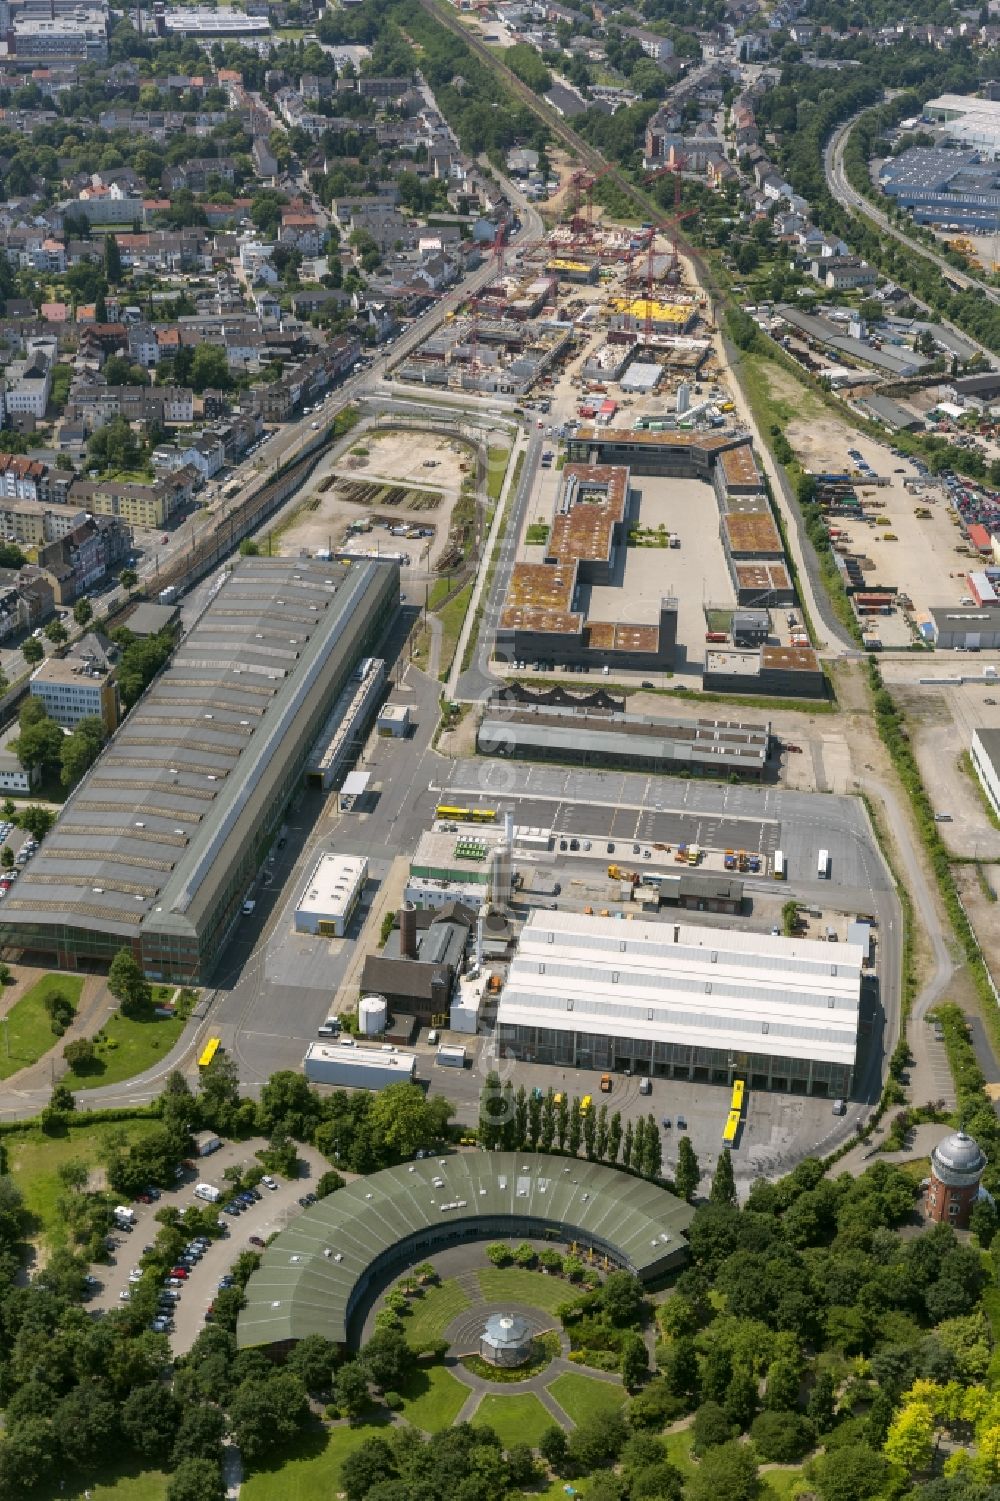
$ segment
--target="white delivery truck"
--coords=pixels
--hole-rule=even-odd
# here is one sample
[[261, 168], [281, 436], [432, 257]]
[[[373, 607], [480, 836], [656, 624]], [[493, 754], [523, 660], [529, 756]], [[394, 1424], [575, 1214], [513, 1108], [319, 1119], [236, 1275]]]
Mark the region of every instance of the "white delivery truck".
[[215, 1203], [219, 1201], [222, 1196], [221, 1191], [213, 1185], [205, 1183], [199, 1183], [194, 1190], [195, 1196], [211, 1203]]
[[819, 879], [827, 879], [829, 876], [829, 852], [825, 849], [820, 849], [818, 857], [817, 875]]

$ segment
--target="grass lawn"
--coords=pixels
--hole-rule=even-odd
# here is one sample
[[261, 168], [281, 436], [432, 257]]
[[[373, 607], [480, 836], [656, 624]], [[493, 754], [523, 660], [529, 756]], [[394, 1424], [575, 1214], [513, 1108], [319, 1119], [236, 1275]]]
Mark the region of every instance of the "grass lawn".
[[443, 1365], [419, 1366], [412, 1374], [400, 1393], [404, 1399], [403, 1414], [408, 1421], [420, 1429], [433, 1433], [452, 1426], [469, 1394], [469, 1389], [454, 1377]]
[[767, 1487], [763, 1493], [763, 1501], [768, 1501], [769, 1493], [783, 1500], [790, 1495], [796, 1483], [802, 1479], [803, 1473], [803, 1466], [788, 1466], [764, 1471], [761, 1477]]
[[45, 1008], [46, 999], [60, 992], [76, 1009], [83, 986], [83, 977], [58, 974], [48, 974], [39, 979], [23, 994], [10, 1011], [4, 1029], [4, 1045], [0, 1061], [0, 1078], [6, 1078], [35, 1062], [60, 1041], [53, 1032], [49, 1015]]
[[536, 1447], [543, 1433], [553, 1425], [554, 1420], [533, 1393], [512, 1395], [488, 1395], [483, 1398], [473, 1419], [475, 1425], [492, 1427], [505, 1446], [523, 1442]]
[[622, 1387], [577, 1372], [564, 1372], [549, 1384], [550, 1393], [572, 1420], [576, 1424], [617, 1411], [625, 1401], [626, 1393]]
[[[159, 1470], [149, 1470], [135, 1473], [110, 1465], [100, 1471], [97, 1477], [89, 1482], [89, 1491], [93, 1501], [164, 1501], [169, 1476]], [[68, 1493], [61, 1489], [57, 1480], [51, 1486], [33, 1493], [39, 1501], [65, 1501], [67, 1493], [74, 1497], [83, 1495], [84, 1486], [80, 1482]]]
[[426, 1288], [422, 1297], [411, 1300], [412, 1313], [404, 1319], [404, 1332], [410, 1342], [417, 1343], [427, 1340], [440, 1338], [444, 1330], [455, 1317], [469, 1307], [469, 1298], [457, 1282], [446, 1280], [438, 1286]]
[[344, 1459], [382, 1429], [384, 1425], [368, 1423], [354, 1427], [340, 1426], [327, 1430], [311, 1429], [283, 1454], [275, 1457], [272, 1465], [249, 1474], [241, 1487], [241, 1501], [328, 1501], [340, 1491], [340, 1470]]
[[[102, 1027], [96, 1045], [97, 1052], [93, 1066], [82, 1072], [74, 1070], [67, 1072], [62, 1081], [75, 1090], [85, 1090], [131, 1078], [151, 1067], [168, 1053], [180, 1037], [185, 1025], [185, 1016], [180, 1009], [174, 1018], [161, 1018], [154, 1015], [154, 1006], [163, 1002], [159, 997], [154, 997], [154, 1005], [140, 1016], [127, 1018], [116, 1012]], [[167, 992], [167, 1000], [173, 993], [173, 987], [159, 987]]]
[[667, 1461], [678, 1469], [685, 1478], [694, 1474], [697, 1466], [691, 1452], [693, 1434], [691, 1429], [687, 1428], [665, 1435], [666, 1455]]
[[440, 611], [438, 617], [441, 622], [442, 630], [440, 661], [440, 674], [446, 675], [451, 665], [468, 609], [474, 585], [470, 582], [457, 593]]
[[477, 1275], [483, 1297], [491, 1301], [512, 1300], [542, 1309], [553, 1314], [557, 1308], [575, 1296], [573, 1286], [562, 1279], [519, 1268], [491, 1268], [478, 1271]]
[[490, 501], [495, 502], [499, 499], [509, 460], [510, 449], [505, 447], [493, 447], [488, 450], [487, 493]]
[[43, 1237], [53, 1244], [60, 1244], [65, 1234], [63, 1222], [57, 1213], [56, 1205], [64, 1190], [58, 1176], [58, 1166], [67, 1161], [84, 1161], [90, 1167], [99, 1166], [109, 1137], [115, 1132], [124, 1131], [132, 1142], [157, 1128], [158, 1123], [151, 1119], [126, 1122], [102, 1122], [69, 1129], [62, 1136], [47, 1136], [39, 1128], [28, 1129], [5, 1136], [3, 1144], [7, 1155], [8, 1169], [24, 1194], [26, 1207], [34, 1222], [31, 1238]]

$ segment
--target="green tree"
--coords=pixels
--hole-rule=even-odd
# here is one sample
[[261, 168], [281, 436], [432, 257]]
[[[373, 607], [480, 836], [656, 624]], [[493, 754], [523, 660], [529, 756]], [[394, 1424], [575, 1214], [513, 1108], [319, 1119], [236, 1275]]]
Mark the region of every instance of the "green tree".
[[219, 346], [202, 343], [195, 350], [191, 366], [190, 383], [195, 392], [200, 394], [207, 388], [226, 390], [232, 383], [225, 351]]
[[581, 1143], [583, 1122], [580, 1105], [580, 1099], [574, 1095], [569, 1114], [568, 1149], [573, 1156], [578, 1154]]
[[884, 1445], [884, 1454], [889, 1463], [899, 1467], [909, 1476], [928, 1467], [935, 1449], [935, 1436], [934, 1419], [929, 1407], [923, 1401], [905, 1402], [890, 1426]]
[[116, 237], [112, 231], [105, 235], [104, 258], [104, 267], [105, 277], [108, 283], [113, 286], [118, 285], [122, 279], [122, 265], [120, 253]]
[[335, 1380], [335, 1394], [337, 1406], [353, 1419], [358, 1417], [366, 1410], [370, 1402], [368, 1377], [356, 1361], [350, 1361], [343, 1365], [337, 1373]]
[[825, 1368], [818, 1372], [807, 1404], [807, 1414], [819, 1432], [824, 1433], [832, 1427], [836, 1408], [836, 1383], [832, 1372]]
[[677, 1195], [689, 1203], [692, 1199], [701, 1178], [701, 1170], [690, 1137], [686, 1133], [679, 1138], [677, 1163], [674, 1176], [674, 1184]]
[[787, 1410], [796, 1406], [798, 1400], [800, 1381], [798, 1367], [789, 1359], [776, 1359], [768, 1368], [765, 1392], [765, 1406], [771, 1410]]
[[649, 1366], [648, 1352], [642, 1336], [636, 1332], [629, 1332], [622, 1338], [619, 1348], [619, 1369], [625, 1389], [632, 1390], [641, 1384], [648, 1374]]
[[260, 1458], [269, 1451], [291, 1440], [308, 1417], [309, 1410], [305, 1390], [299, 1377], [289, 1370], [278, 1370], [263, 1379], [251, 1379], [242, 1383], [229, 1402], [229, 1413], [232, 1430], [245, 1459], [251, 1462]]
[[826, 1451], [808, 1466], [808, 1473], [824, 1501], [864, 1501], [880, 1493], [888, 1475], [887, 1461], [863, 1444], [845, 1444]]
[[98, 717], [89, 716], [80, 720], [70, 735], [63, 738], [61, 753], [61, 780], [67, 788], [74, 786], [98, 758], [105, 739], [104, 725]]
[[729, 1442], [734, 1436], [734, 1426], [732, 1421], [717, 1402], [709, 1400], [702, 1403], [696, 1411], [692, 1428], [692, 1448], [695, 1455], [702, 1456], [711, 1448]]
[[615, 1164], [618, 1159], [622, 1141], [622, 1128], [620, 1112], [616, 1110], [611, 1116], [608, 1128], [608, 1138], [606, 1154], [606, 1160], [611, 1164]]
[[138, 575], [134, 569], [127, 567], [119, 571], [118, 580], [122, 588], [129, 592], [137, 586], [138, 582]]
[[528, 1112], [527, 1143], [532, 1151], [537, 1151], [542, 1131], [542, 1100], [538, 1092], [533, 1090], [528, 1100]]
[[169, 1456], [181, 1415], [180, 1405], [170, 1388], [158, 1382], [133, 1387], [121, 1408], [121, 1424], [123, 1435], [138, 1455], [151, 1464], [160, 1464]]
[[813, 1445], [814, 1431], [811, 1424], [799, 1414], [789, 1411], [763, 1411], [755, 1418], [750, 1430], [750, 1437], [760, 1458], [768, 1462], [790, 1464], [800, 1461]]
[[55, 814], [51, 809], [35, 804], [29, 804], [20, 813], [18, 821], [23, 830], [33, 835], [40, 844], [55, 823]]
[[[202, 1400], [198, 1404], [183, 1408], [180, 1423], [176, 1428], [171, 1454], [171, 1463], [178, 1467], [186, 1461], [198, 1459], [213, 1459], [218, 1453], [226, 1427], [226, 1419], [221, 1410], [211, 1402]], [[229, 1359], [220, 1353], [220, 1362], [222, 1369], [217, 1372], [219, 1379], [228, 1374]], [[219, 1336], [222, 1332], [213, 1328], [212, 1335]]]
[[630, 1168], [634, 1147], [634, 1128], [630, 1118], [626, 1123], [622, 1148], [622, 1161], [625, 1168]]
[[569, 1130], [569, 1106], [568, 1097], [565, 1091], [561, 1091], [556, 1110], [556, 1134], [559, 1151], [563, 1151], [566, 1146]]
[[719, 1155], [710, 1192], [710, 1202], [718, 1204], [736, 1205], [737, 1199], [731, 1154], [727, 1147]]
[[502, 1100], [502, 1089], [499, 1075], [493, 1070], [487, 1074], [480, 1091], [478, 1137], [480, 1145], [486, 1150], [493, 1150], [499, 1145], [500, 1135]]
[[48, 622], [44, 629], [46, 637], [55, 645], [61, 645], [65, 643], [68, 638], [68, 632], [66, 628], [59, 619], [55, 619]]
[[52, 1417], [54, 1434], [62, 1452], [71, 1464], [83, 1470], [90, 1470], [101, 1460], [118, 1436], [118, 1416], [115, 1404], [105, 1397], [93, 1386], [79, 1385], [69, 1392], [56, 1407]]
[[727, 1501], [755, 1501], [761, 1490], [757, 1466], [752, 1449], [737, 1442], [729, 1442], [708, 1450], [688, 1484], [686, 1494], [688, 1501], [718, 1501], [719, 1496], [725, 1496]]
[[28, 636], [22, 644], [21, 651], [27, 666], [36, 666], [43, 660], [45, 653], [40, 641], [32, 636]]
[[296, 1343], [288, 1357], [287, 1368], [300, 1378], [305, 1388], [311, 1395], [322, 1396], [332, 1389], [334, 1372], [339, 1359], [338, 1347], [324, 1336], [316, 1333], [307, 1335]]
[[94, 1043], [90, 1039], [80, 1038], [65, 1045], [63, 1049], [63, 1056], [70, 1069], [78, 1073], [85, 1073], [94, 1066], [96, 1055]]
[[514, 1145], [516, 1150], [523, 1150], [527, 1143], [528, 1135], [528, 1111], [527, 1092], [522, 1084], [517, 1090], [514, 1099]]
[[61, 727], [46, 716], [22, 729], [20, 733], [10, 744], [25, 770], [41, 773], [59, 764], [64, 737]]
[[553, 1424], [543, 1432], [539, 1441], [539, 1451], [544, 1459], [557, 1474], [563, 1472], [566, 1466], [568, 1445], [566, 1435], [562, 1427]]
[[150, 1005], [152, 991], [130, 949], [122, 948], [116, 954], [110, 966], [108, 977], [108, 991], [120, 1002], [123, 1014], [134, 1016]]
[[0, 851], [0, 867], [8, 871], [13, 868], [15, 861], [15, 856], [13, 848], [9, 845], [5, 844]]
[[643, 1146], [642, 1160], [640, 1165], [643, 1176], [651, 1180], [659, 1178], [662, 1166], [662, 1145], [661, 1134], [654, 1117], [650, 1114], [647, 1118]]
[[227, 1493], [220, 1464], [212, 1459], [185, 1459], [178, 1467], [169, 1480], [164, 1501], [222, 1501]]
[[73, 614], [75, 622], [82, 627], [87, 625], [93, 617], [93, 611], [89, 599], [85, 598], [78, 599], [73, 608]]
[[556, 1126], [556, 1115], [554, 1099], [554, 1092], [551, 1087], [547, 1091], [542, 1104], [540, 1145], [542, 1152], [551, 1152], [554, 1143]]

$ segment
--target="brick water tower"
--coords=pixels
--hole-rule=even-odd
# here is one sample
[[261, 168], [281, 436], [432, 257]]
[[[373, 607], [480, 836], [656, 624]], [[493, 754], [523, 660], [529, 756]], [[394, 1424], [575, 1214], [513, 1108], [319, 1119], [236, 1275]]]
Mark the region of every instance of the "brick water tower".
[[956, 1228], [967, 1228], [971, 1212], [979, 1194], [981, 1179], [987, 1163], [987, 1158], [977, 1142], [961, 1130], [944, 1138], [931, 1152], [931, 1169], [926, 1198], [926, 1215], [933, 1221], [947, 1223]]

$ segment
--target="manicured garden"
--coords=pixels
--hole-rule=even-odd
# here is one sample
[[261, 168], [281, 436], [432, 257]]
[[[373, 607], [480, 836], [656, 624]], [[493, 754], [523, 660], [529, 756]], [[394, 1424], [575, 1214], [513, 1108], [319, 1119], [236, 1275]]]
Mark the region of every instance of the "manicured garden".
[[576, 1425], [620, 1410], [626, 1398], [625, 1390], [618, 1384], [574, 1372], [564, 1372], [549, 1384], [549, 1392]]
[[0, 1055], [0, 1078], [7, 1078], [36, 1062], [56, 1044], [59, 1034], [53, 1030], [53, 1006], [63, 1001], [67, 1015], [78, 1007], [83, 984], [83, 977], [55, 973], [42, 976], [16, 1001], [3, 1024], [4, 1039]]
[[442, 1365], [421, 1366], [414, 1370], [400, 1393], [403, 1399], [402, 1411], [405, 1418], [415, 1426], [430, 1434], [452, 1426], [469, 1395], [469, 1390]]
[[483, 1297], [490, 1302], [513, 1301], [539, 1308], [554, 1315], [557, 1308], [572, 1299], [579, 1291], [562, 1279], [537, 1272], [512, 1267], [508, 1268], [487, 1268], [477, 1271], [477, 1277]]
[[427, 1287], [419, 1298], [411, 1300], [409, 1313], [404, 1322], [404, 1332], [409, 1343], [415, 1345], [440, 1338], [451, 1321], [470, 1306], [470, 1299], [459, 1284], [449, 1280], [437, 1286]]

